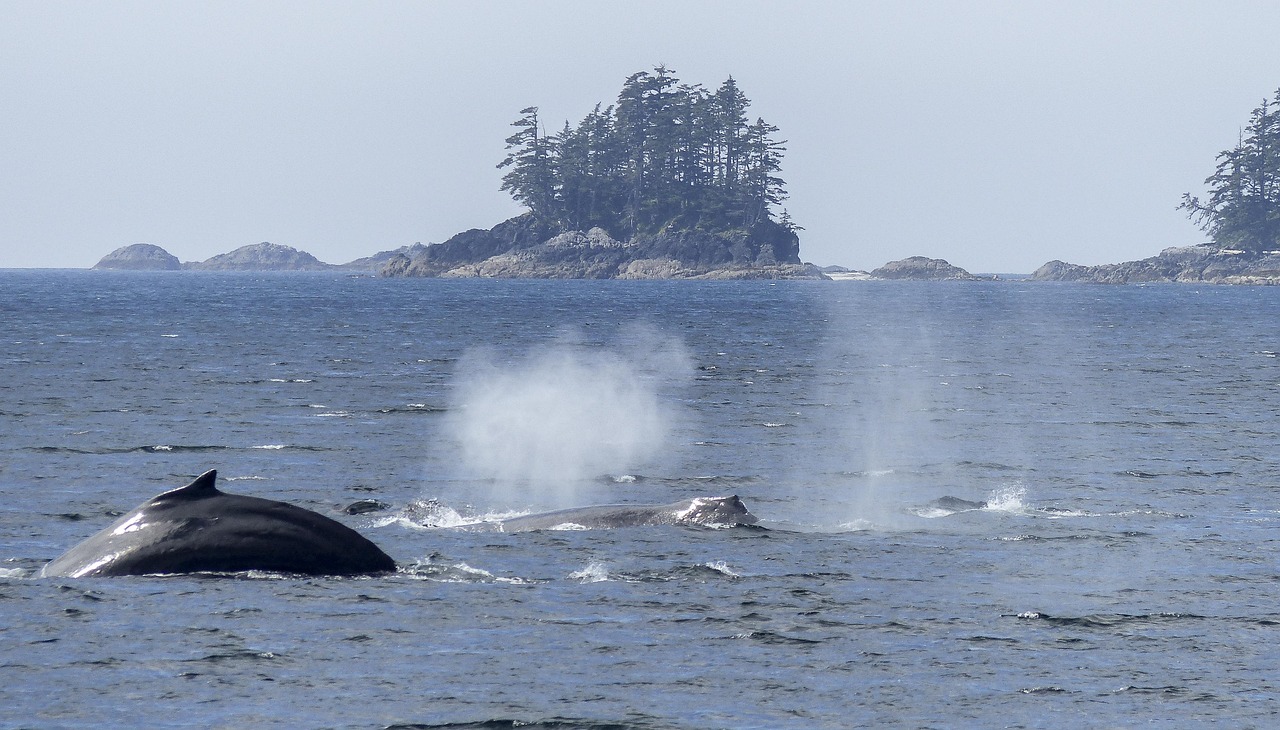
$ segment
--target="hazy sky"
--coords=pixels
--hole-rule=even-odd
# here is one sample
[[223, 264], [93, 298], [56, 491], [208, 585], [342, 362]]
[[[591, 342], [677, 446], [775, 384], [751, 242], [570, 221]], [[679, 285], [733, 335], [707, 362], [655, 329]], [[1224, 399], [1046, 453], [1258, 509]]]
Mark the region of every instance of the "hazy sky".
[[0, 2], [0, 267], [88, 267], [114, 248], [144, 241], [162, 246], [183, 260], [200, 260], [260, 240], [291, 245], [335, 264], [414, 242], [439, 242], [466, 228], [487, 228], [522, 210], [499, 189], [505, 138], [522, 107], [536, 104], [552, 130], [614, 100], [626, 76], [664, 63], [683, 81], [713, 88], [731, 74], [753, 104], [749, 112], [779, 127], [789, 145], [783, 168], [804, 260], [867, 269], [914, 254], [939, 257], [975, 272], [1028, 272], [1052, 258], [1091, 265], [1147, 257], [1168, 246], [1200, 243], [1205, 236], [1176, 209], [1183, 191], [1200, 192], [1219, 152], [1234, 145], [1250, 111], [1280, 86], [1280, 2], [1209, 2], [857, 2], [368, 2]]

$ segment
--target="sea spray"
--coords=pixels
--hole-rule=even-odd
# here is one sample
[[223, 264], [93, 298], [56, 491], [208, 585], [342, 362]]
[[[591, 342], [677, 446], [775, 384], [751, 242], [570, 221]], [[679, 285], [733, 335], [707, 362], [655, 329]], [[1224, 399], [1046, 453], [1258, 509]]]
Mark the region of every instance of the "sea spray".
[[664, 398], [664, 391], [688, 377], [691, 361], [681, 342], [640, 329], [632, 329], [609, 348], [585, 345], [573, 332], [563, 335], [555, 342], [515, 357], [501, 358], [492, 350], [472, 350], [459, 361], [458, 376], [448, 421], [449, 431], [457, 443], [458, 467], [465, 477], [478, 480], [507, 504], [569, 505], [586, 496], [598, 476], [630, 473], [661, 460], [683, 411], [675, 400]]
[[[964, 483], [955, 466], [977, 455], [957, 449], [956, 425], [965, 420], [966, 398], [972, 398], [966, 365], [953, 361], [956, 356], [968, 359], [975, 345], [954, 339], [937, 318], [948, 310], [947, 292], [885, 284], [823, 290], [815, 295], [814, 310], [821, 313], [823, 332], [816, 359], [826, 377], [815, 382], [810, 398], [820, 406], [808, 408], [797, 423], [798, 441], [825, 445], [802, 454], [788, 476], [794, 490], [830, 494], [811, 516], [797, 515], [792, 519], [840, 529], [915, 529], [908, 509]], [[890, 295], [900, 304], [890, 310], [896, 316], [890, 326], [867, 315], [868, 311], [885, 310], [881, 300]]]

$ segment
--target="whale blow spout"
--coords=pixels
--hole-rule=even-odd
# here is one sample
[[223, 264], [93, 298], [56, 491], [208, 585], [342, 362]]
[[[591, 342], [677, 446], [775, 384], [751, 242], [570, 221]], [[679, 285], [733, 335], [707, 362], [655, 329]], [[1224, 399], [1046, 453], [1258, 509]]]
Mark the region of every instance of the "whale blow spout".
[[221, 492], [215, 487], [216, 470], [210, 470], [185, 486], [153, 497], [43, 567], [42, 577], [86, 577], [205, 572], [237, 572], [253, 570], [314, 575], [357, 575], [394, 571], [395, 563], [380, 548], [351, 528], [315, 512], [283, 502]]

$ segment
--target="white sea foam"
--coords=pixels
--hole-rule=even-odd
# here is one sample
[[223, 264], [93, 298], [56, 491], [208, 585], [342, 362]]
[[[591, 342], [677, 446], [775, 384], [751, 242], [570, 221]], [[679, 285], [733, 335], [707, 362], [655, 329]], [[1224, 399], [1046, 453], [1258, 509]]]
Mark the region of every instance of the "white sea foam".
[[448, 528], [482, 528], [491, 527], [504, 520], [528, 514], [528, 512], [509, 511], [493, 512], [479, 515], [461, 511], [433, 499], [413, 502], [397, 514], [388, 515], [375, 521], [375, 526], [382, 527], [395, 524], [421, 530]]
[[521, 585], [533, 582], [519, 577], [498, 576], [489, 571], [471, 566], [464, 562], [459, 562], [448, 565], [434, 562], [430, 557], [404, 571], [406, 574], [420, 579], [451, 583], [491, 583]]
[[704, 564], [704, 566], [729, 577], [737, 578], [742, 576], [733, 570], [723, 561], [712, 561]]
[[249, 447], [253, 449], [270, 450], [281, 450], [289, 447], [285, 444], [267, 444], [263, 445], [260, 445]]
[[609, 572], [607, 568], [603, 563], [597, 562], [593, 562], [585, 567], [569, 574], [568, 578], [584, 583], [589, 583], [602, 582], [610, 580]]
[[992, 492], [987, 499], [987, 509], [997, 511], [1021, 514], [1027, 510], [1024, 500], [1026, 490], [1024, 486], [1018, 485], [1011, 485], [1003, 487]]

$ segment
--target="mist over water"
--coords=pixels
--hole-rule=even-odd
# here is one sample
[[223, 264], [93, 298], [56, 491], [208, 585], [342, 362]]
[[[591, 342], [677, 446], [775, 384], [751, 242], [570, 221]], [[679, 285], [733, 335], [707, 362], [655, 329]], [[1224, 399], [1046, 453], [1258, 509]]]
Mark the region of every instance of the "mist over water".
[[459, 476], [481, 483], [489, 498], [509, 505], [568, 506], [590, 498], [598, 482], [627, 477], [640, 468], [657, 468], [673, 445], [673, 433], [684, 415], [677, 401], [664, 397], [664, 392], [679, 386], [691, 370], [690, 359], [681, 341], [642, 330], [630, 330], [617, 341], [604, 346], [587, 344], [574, 332], [520, 354], [505, 357], [490, 349], [473, 349], [460, 358], [447, 431], [456, 442]]
[[[811, 415], [802, 425], [804, 455], [787, 479], [800, 494], [820, 485], [829, 502], [814, 510], [815, 527], [822, 529], [920, 529], [919, 506], [943, 495], [972, 500], [991, 500], [1011, 490], [1026, 491], [1023, 470], [1029, 458], [1022, 429], [1010, 426], [1026, 413], [1019, 392], [1025, 381], [1026, 340], [1016, 341], [1008, 333], [1025, 327], [1028, 314], [1001, 291], [989, 291], [983, 298], [964, 297], [962, 290], [945, 286], [913, 288], [914, 297], [901, 297], [902, 290], [870, 286], [829, 291], [815, 303], [823, 318], [821, 342], [816, 346]], [[973, 465], [997, 465], [998, 480], [974, 480]], [[989, 323], [981, 328], [959, 329], [955, 322], [966, 315]]]

